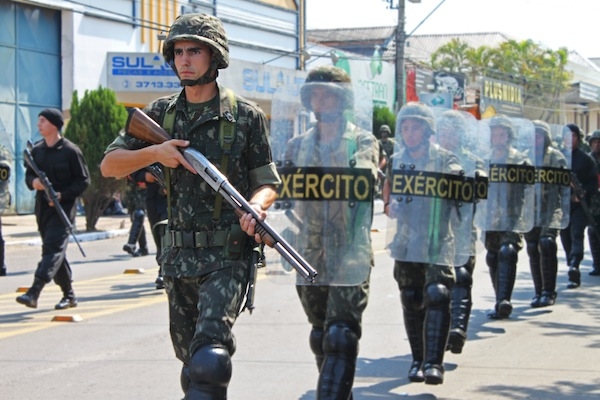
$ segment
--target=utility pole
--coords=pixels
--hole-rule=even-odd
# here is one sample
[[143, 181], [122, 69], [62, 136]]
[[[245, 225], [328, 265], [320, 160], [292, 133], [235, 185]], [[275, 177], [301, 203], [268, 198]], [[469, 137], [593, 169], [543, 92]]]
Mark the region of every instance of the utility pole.
[[[396, 113], [404, 105], [406, 93], [405, 92], [406, 85], [405, 80], [405, 45], [406, 41], [405, 22], [405, 0], [386, 0], [389, 4], [390, 9], [398, 9], [398, 18], [395, 36], [396, 51], [395, 52], [395, 61], [396, 97]], [[407, 0], [412, 3], [420, 3], [422, 0]]]

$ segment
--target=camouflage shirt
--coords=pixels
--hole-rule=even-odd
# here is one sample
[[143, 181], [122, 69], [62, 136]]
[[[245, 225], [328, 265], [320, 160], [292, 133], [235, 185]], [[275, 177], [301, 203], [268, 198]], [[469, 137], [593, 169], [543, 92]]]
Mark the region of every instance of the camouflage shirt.
[[[247, 199], [254, 190], [263, 185], [278, 185], [280, 181], [272, 159], [268, 138], [268, 127], [265, 115], [259, 108], [240, 97], [236, 96], [237, 106], [235, 111], [228, 95], [228, 90], [219, 86], [219, 99], [207, 102], [193, 121], [187, 106], [185, 92], [158, 99], [145, 108], [144, 112], [161, 125], [166, 111], [174, 108], [175, 116], [172, 138], [190, 140], [190, 146], [204, 154], [210, 162], [219, 168], [223, 155], [219, 140], [221, 119], [235, 119], [235, 133], [228, 161], [228, 169], [225, 173], [230, 183]], [[173, 169], [166, 169], [169, 185], [168, 195], [169, 203], [169, 231], [211, 235], [217, 232], [230, 232], [239, 228], [239, 220], [230, 204], [223, 200], [220, 216], [217, 220], [213, 219], [216, 197], [216, 193], [199, 175], [190, 173], [183, 166]], [[200, 248], [178, 247], [169, 244], [163, 250], [160, 261], [166, 276], [183, 277], [202, 276], [207, 273], [226, 267], [232, 262], [242, 260], [249, 261], [250, 251], [244, 251], [236, 257], [225, 257], [225, 247], [218, 245]], [[137, 149], [148, 145], [126, 134], [119, 137], [108, 147], [107, 152], [117, 148]], [[245, 250], [250, 248], [250, 240], [246, 240]]]
[[[596, 191], [591, 197], [590, 204], [590, 210], [593, 216], [600, 216], [600, 191]], [[596, 163], [598, 169], [600, 172], [600, 157], [596, 157], [592, 152], [588, 153], [590, 154]], [[600, 174], [599, 176], [599, 184], [600, 182]]]

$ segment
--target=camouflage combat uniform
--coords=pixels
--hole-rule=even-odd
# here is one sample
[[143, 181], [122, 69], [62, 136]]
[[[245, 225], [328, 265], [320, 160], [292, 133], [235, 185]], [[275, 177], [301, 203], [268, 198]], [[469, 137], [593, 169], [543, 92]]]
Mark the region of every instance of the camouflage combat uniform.
[[[160, 262], [162, 267], [169, 300], [171, 335], [177, 357], [186, 364], [195, 350], [206, 344], [219, 343], [226, 347], [231, 355], [236, 351], [232, 327], [240, 310], [248, 281], [248, 267], [254, 242], [241, 229], [233, 208], [226, 202], [222, 201], [222, 210], [218, 219], [214, 220], [216, 193], [201, 177], [180, 166], [175, 169], [166, 169], [169, 184], [168, 199], [169, 222]], [[266, 118], [260, 109], [237, 96], [237, 107], [234, 138], [228, 163], [228, 171], [224, 172], [231, 184], [246, 198], [259, 186], [279, 184], [279, 178], [271, 159]], [[200, 151], [215, 165], [220, 165], [223, 154], [219, 143], [220, 119], [233, 117], [233, 107], [225, 89], [219, 85], [219, 97], [203, 104], [202, 108], [196, 111], [197, 119], [190, 113], [186, 105], [185, 92], [156, 100], [143, 110], [154, 120], [161, 124], [166, 111], [174, 108], [176, 113], [172, 138], [190, 140], [190, 147]], [[145, 147], [145, 143], [127, 135], [116, 139], [108, 149]]]
[[[297, 207], [298, 216], [305, 223], [301, 235], [303, 239], [298, 250], [313, 266], [327, 265], [327, 268], [319, 269], [319, 278], [327, 280], [326, 274], [332, 270], [338, 272], [342, 269], [352, 271], [374, 266], [374, 257], [371, 243], [370, 226], [363, 223], [372, 219], [364, 213], [371, 213], [372, 204], [357, 204], [350, 208], [347, 201], [312, 201], [301, 203], [302, 207]], [[350, 123], [346, 123], [346, 127], [339, 142], [332, 143], [329, 148], [322, 144], [316, 146], [318, 131], [314, 128], [305, 134], [291, 140], [286, 150], [286, 160], [293, 160], [294, 165], [303, 166], [313, 166], [344, 167], [354, 165], [358, 168], [371, 170], [374, 182], [377, 176], [378, 143], [373, 135]], [[348, 324], [360, 339], [362, 315], [367, 305], [369, 292], [369, 279], [368, 278], [358, 285], [348, 286], [326, 285], [298, 285], [297, 289], [302, 305], [310, 323], [314, 327], [325, 331], [332, 322]], [[324, 207], [328, 207], [325, 217], [329, 220], [323, 221]], [[352, 221], [360, 221], [359, 227]], [[326, 163], [322, 157], [327, 157]]]

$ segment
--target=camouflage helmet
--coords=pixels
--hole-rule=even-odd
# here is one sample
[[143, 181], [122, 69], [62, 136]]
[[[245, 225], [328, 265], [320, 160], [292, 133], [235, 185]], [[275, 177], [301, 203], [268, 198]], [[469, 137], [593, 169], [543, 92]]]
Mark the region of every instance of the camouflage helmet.
[[542, 120], [535, 120], [531, 122], [535, 125], [534, 126], [536, 133], [540, 132], [544, 134], [545, 141], [548, 145], [552, 140], [551, 135], [551, 131], [550, 127], [548, 123]]
[[416, 119], [426, 124], [428, 136], [435, 134], [435, 120], [434, 115], [431, 109], [425, 103], [417, 101], [413, 101], [404, 105], [400, 110], [398, 114], [397, 121], [397, 127], [401, 127], [402, 123], [407, 119]]
[[353, 107], [354, 99], [351, 87], [351, 79], [347, 72], [341, 68], [330, 65], [325, 65], [315, 68], [309, 72], [305, 81], [301, 88], [301, 97], [302, 105], [307, 109], [311, 110], [311, 93], [313, 87], [322, 87], [329, 88], [340, 96], [343, 100], [342, 109], [349, 109]]
[[448, 131], [458, 136], [461, 141], [465, 138], [467, 131], [468, 125], [467, 120], [460, 111], [452, 110], [447, 110], [440, 115], [436, 121], [437, 129], [438, 133], [444, 131]]
[[600, 139], [600, 130], [595, 130], [590, 136], [588, 140], [588, 142], [591, 146], [592, 141], [596, 139]]
[[379, 133], [382, 134], [385, 132], [386, 133], [389, 135], [391, 135], [391, 130], [389, 126], [385, 124], [384, 124], [380, 126]]
[[496, 127], [502, 127], [506, 129], [509, 135], [509, 139], [513, 140], [516, 136], [513, 124], [510, 118], [505, 115], [499, 114], [494, 116], [490, 119], [489, 124], [490, 129]]
[[175, 42], [188, 40], [201, 42], [207, 45], [213, 50], [216, 69], [223, 69], [228, 67], [229, 63], [229, 49], [226, 34], [223, 26], [221, 20], [214, 16], [206, 14], [183, 14], [176, 18], [176, 19], [170, 28], [168, 36], [163, 45], [163, 54], [165, 61], [174, 68], [174, 46]]

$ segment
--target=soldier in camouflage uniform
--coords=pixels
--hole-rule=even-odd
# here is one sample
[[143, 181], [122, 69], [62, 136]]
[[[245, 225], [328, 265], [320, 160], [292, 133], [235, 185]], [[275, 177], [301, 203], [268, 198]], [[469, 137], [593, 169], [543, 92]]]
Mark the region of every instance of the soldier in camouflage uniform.
[[[123, 246], [123, 250], [135, 257], [148, 255], [148, 251], [146, 235], [144, 223], [146, 213], [145, 209], [146, 193], [147, 191], [145, 182], [137, 181], [133, 175], [127, 175], [127, 183], [128, 189], [125, 196], [126, 205], [132, 223], [127, 243]], [[139, 242], [139, 249], [136, 248]]]
[[[271, 158], [266, 117], [259, 108], [216, 83], [218, 70], [229, 66], [229, 53], [226, 35], [221, 21], [216, 17], [204, 14], [186, 14], [177, 18], [171, 27], [163, 48], [164, 60], [170, 64], [180, 79], [183, 90], [179, 93], [153, 101], [143, 111], [161, 125], [166, 113], [175, 112], [173, 127], [166, 127], [174, 139], [152, 146], [126, 134], [117, 138], [107, 149], [101, 165], [102, 175], [109, 177], [121, 177], [155, 163], [163, 164], [167, 185], [168, 207], [168, 225], [163, 238], [164, 245], [160, 260], [169, 301], [170, 329], [175, 354], [183, 363], [181, 382], [186, 400], [225, 399], [232, 372], [231, 357], [236, 349], [232, 327], [241, 309], [248, 282], [248, 269], [255, 241], [261, 242], [261, 237], [254, 231], [257, 223], [249, 212], [237, 217], [233, 208], [212, 190], [185, 159], [178, 148], [189, 146], [201, 152], [215, 165], [221, 165], [224, 157], [228, 160], [224, 173], [232, 185], [247, 198], [262, 220], [266, 217], [266, 210], [276, 199], [276, 186], [281, 182]], [[234, 134], [231, 143], [220, 143], [220, 132], [227, 123], [234, 123]], [[232, 145], [226, 155], [221, 146], [226, 144]]]
[[[438, 145], [430, 143], [430, 137], [436, 133], [435, 119], [432, 110], [422, 102], [410, 102], [403, 106], [398, 114], [396, 131], [402, 140], [399, 151], [391, 157], [383, 190], [384, 210], [387, 216], [396, 220], [389, 222], [397, 226], [397, 232], [388, 247], [395, 261], [393, 274], [399, 288], [405, 329], [410, 345], [413, 359], [407, 377], [412, 382], [424, 382], [428, 384], [442, 384], [444, 377], [443, 360], [450, 328], [450, 317], [451, 290], [455, 282], [453, 263], [454, 251], [454, 236], [450, 222], [451, 209], [449, 203], [436, 198], [426, 198], [402, 201], [392, 198], [391, 184], [394, 180], [394, 170], [403, 164], [418, 171], [433, 171], [457, 175], [463, 170], [456, 156]], [[414, 212], [409, 212], [402, 204], [423, 204]]]
[[[591, 198], [590, 207], [591, 214], [594, 216], [595, 226], [588, 226], [588, 236], [590, 249], [593, 261], [593, 266], [592, 271], [588, 272], [590, 276], [600, 276], [600, 192], [595, 192]], [[589, 144], [591, 148], [590, 156], [594, 159], [599, 170], [600, 170], [600, 130], [596, 130], [591, 135], [589, 139]]]
[[[536, 308], [554, 305], [557, 294], [556, 287], [557, 271], [558, 267], [556, 238], [557, 238], [563, 217], [563, 205], [562, 197], [563, 193], [559, 184], [540, 183], [540, 192], [536, 194], [535, 213], [536, 217], [534, 227], [531, 231], [524, 234], [528, 253], [531, 273], [534, 283], [535, 295], [531, 302], [531, 307]], [[535, 166], [539, 169], [547, 167], [568, 169], [567, 161], [561, 152], [552, 146], [551, 132], [549, 124], [540, 120], [534, 120], [536, 142], [535, 159]]]
[[[309, 338], [310, 347], [316, 357], [319, 374], [317, 398], [323, 400], [347, 400], [352, 398], [352, 389], [362, 327], [362, 315], [368, 303], [370, 270], [374, 262], [370, 233], [372, 219], [373, 185], [365, 189], [369, 196], [363, 201], [355, 202], [333, 198], [326, 201], [296, 201], [295, 210], [303, 225], [298, 246], [308, 261], [318, 267], [319, 275], [314, 285], [297, 285], [297, 291], [305, 313], [312, 327]], [[373, 135], [347, 120], [344, 113], [353, 109], [354, 102], [350, 76], [342, 69], [330, 66], [323, 66], [310, 71], [301, 90], [301, 99], [304, 107], [314, 113], [317, 123], [305, 133], [290, 140], [286, 149], [285, 161], [295, 168], [306, 167], [321, 167], [328, 171], [344, 169], [346, 174], [352, 175], [357, 168], [368, 173], [372, 182], [376, 182], [379, 151], [378, 141]], [[338, 278], [331, 277], [337, 273]]]
[[[509, 317], [512, 311], [511, 299], [516, 277], [518, 253], [523, 247], [523, 235], [515, 231], [495, 231], [487, 230], [485, 234], [486, 262], [488, 266], [496, 297], [495, 310], [487, 315], [491, 319], [504, 319]], [[492, 153], [490, 162], [511, 165], [532, 165], [526, 155], [516, 150], [512, 145], [517, 135], [511, 119], [503, 115], [497, 115], [492, 117], [489, 123], [491, 134]], [[521, 218], [525, 195], [521, 188], [512, 185], [505, 190], [489, 191], [487, 203], [488, 214], [487, 218], [517, 221]], [[506, 210], [501, 204], [509, 204]], [[516, 221], [514, 225], [519, 225]], [[498, 225], [494, 223], [490, 225]]]
[[5, 242], [2, 235], [2, 227], [1, 214], [10, 206], [11, 200], [9, 189], [9, 181], [11, 174], [12, 166], [11, 168], [12, 159], [12, 155], [8, 148], [0, 144], [0, 276], [6, 276], [7, 272], [7, 268], [5, 264]]
[[[472, 224], [470, 238], [456, 238], [456, 240], [468, 240], [469, 257], [467, 262], [461, 265], [455, 265], [456, 282], [451, 291], [451, 328], [449, 336], [447, 349], [456, 354], [461, 353], [467, 337], [467, 331], [472, 305], [472, 294], [473, 274], [476, 263], [476, 255], [477, 228]], [[442, 113], [436, 122], [439, 142], [440, 146], [456, 154], [460, 160], [471, 160], [465, 164], [474, 167], [476, 171], [466, 171], [469, 176], [487, 177], [483, 160], [477, 156], [467, 148], [467, 131], [468, 127], [466, 118], [459, 111], [449, 110]]]

